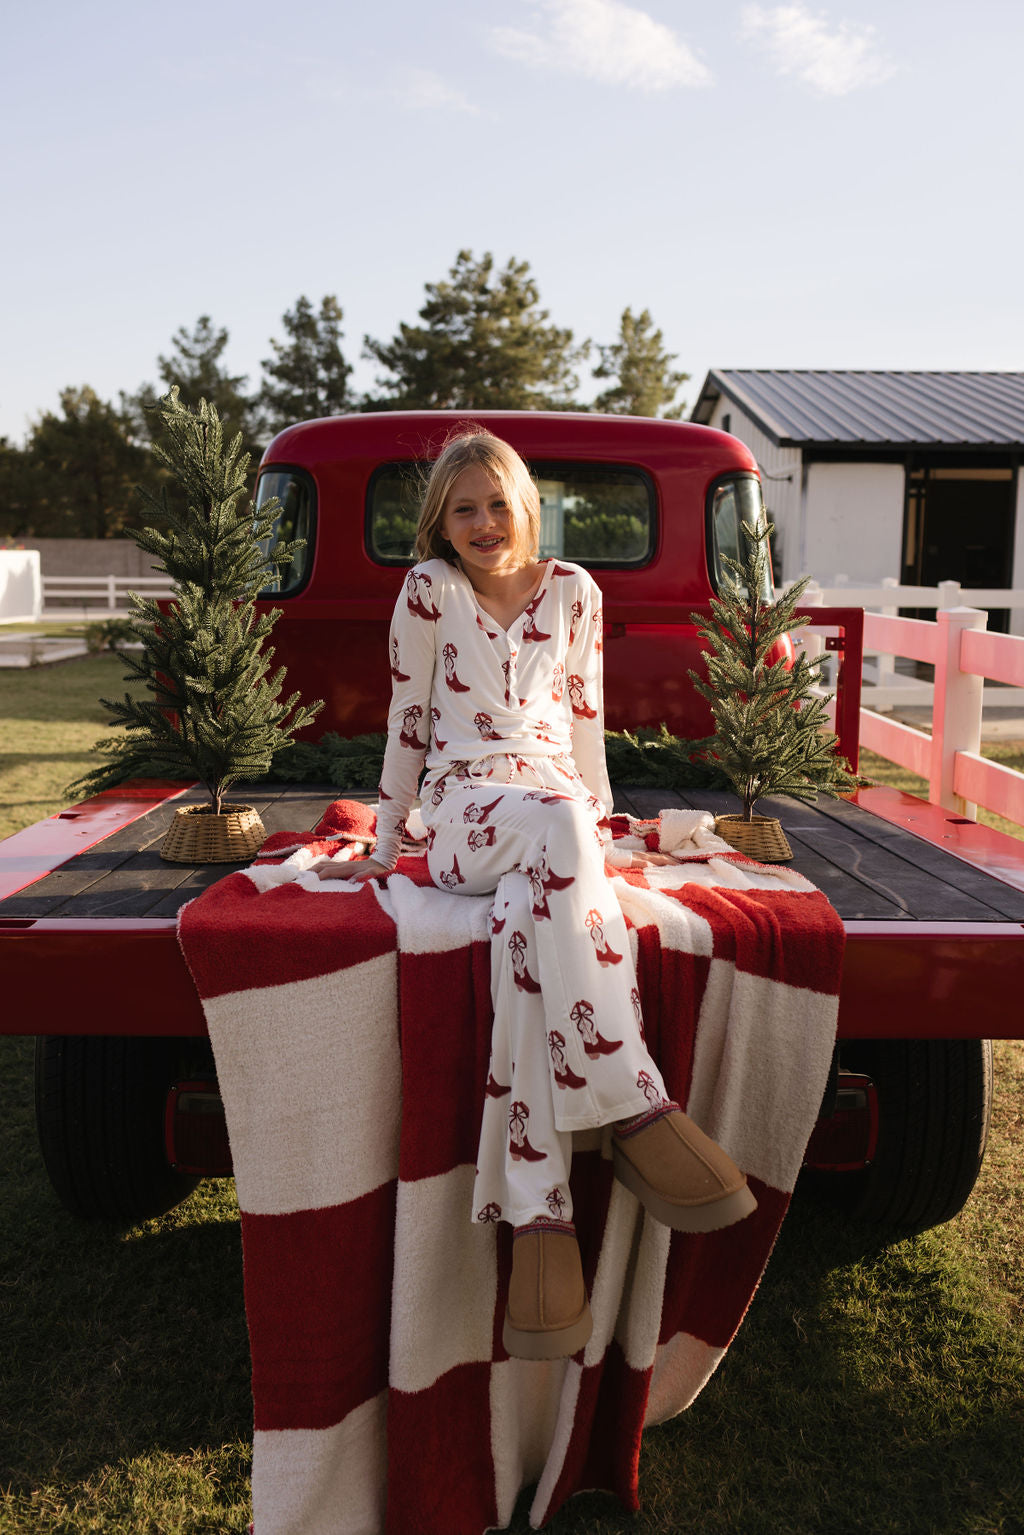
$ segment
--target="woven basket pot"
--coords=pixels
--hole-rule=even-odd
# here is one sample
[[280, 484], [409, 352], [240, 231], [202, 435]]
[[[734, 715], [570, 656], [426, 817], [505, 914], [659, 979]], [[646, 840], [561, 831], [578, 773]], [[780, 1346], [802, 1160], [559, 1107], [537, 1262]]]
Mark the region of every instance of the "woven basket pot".
[[234, 804], [217, 814], [207, 805], [181, 807], [176, 811], [160, 849], [160, 857], [166, 861], [189, 864], [243, 862], [253, 857], [265, 839], [266, 833], [258, 813], [252, 806]]
[[754, 815], [748, 823], [738, 813], [715, 817], [715, 833], [739, 851], [760, 862], [770, 863], [789, 861], [794, 855], [778, 819]]

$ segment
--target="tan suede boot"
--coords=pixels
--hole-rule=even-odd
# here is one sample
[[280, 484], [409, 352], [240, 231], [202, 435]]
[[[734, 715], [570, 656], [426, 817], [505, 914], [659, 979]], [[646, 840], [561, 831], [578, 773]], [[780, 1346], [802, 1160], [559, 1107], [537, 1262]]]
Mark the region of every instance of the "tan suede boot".
[[592, 1320], [575, 1233], [532, 1225], [515, 1234], [513, 1246], [513, 1262], [503, 1334], [504, 1348], [513, 1357], [534, 1360], [556, 1359], [574, 1354], [588, 1342], [592, 1331]]
[[753, 1213], [757, 1204], [743, 1174], [730, 1157], [677, 1107], [635, 1129], [614, 1130], [612, 1146], [615, 1176], [636, 1195], [649, 1213], [658, 1221], [680, 1231], [703, 1232], [725, 1227]]

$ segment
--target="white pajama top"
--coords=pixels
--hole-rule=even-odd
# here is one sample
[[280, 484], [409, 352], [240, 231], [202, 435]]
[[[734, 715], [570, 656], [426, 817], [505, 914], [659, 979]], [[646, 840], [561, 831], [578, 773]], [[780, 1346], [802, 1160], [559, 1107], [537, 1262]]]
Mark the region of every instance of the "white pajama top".
[[535, 596], [507, 631], [481, 607], [469, 578], [456, 567], [438, 557], [411, 567], [395, 608], [389, 637], [393, 688], [380, 790], [375, 859], [389, 868], [396, 863], [405, 821], [417, 793], [424, 762], [429, 781], [492, 756], [503, 756], [521, 767], [532, 759], [570, 756], [585, 786], [611, 815], [612, 799], [605, 762], [602, 667], [602, 598], [597, 584], [583, 568], [565, 561], [549, 559]]

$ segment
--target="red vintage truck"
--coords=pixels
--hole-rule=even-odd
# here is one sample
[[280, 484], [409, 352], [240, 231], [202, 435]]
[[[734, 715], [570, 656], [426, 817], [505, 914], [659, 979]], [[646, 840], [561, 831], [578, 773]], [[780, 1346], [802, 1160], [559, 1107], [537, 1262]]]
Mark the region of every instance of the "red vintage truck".
[[[984, 1153], [992, 1093], [992, 1038], [1019, 1036], [1024, 973], [1024, 844], [897, 791], [866, 786], [842, 801], [766, 802], [783, 822], [798, 868], [827, 893], [845, 923], [847, 936], [834, 1070], [807, 1156], [807, 1176], [862, 1218], [897, 1236], [950, 1219], [969, 1197]], [[76, 1215], [130, 1221], [173, 1207], [203, 1176], [231, 1171], [223, 1121], [202, 1013], [176, 943], [175, 918], [180, 906], [233, 867], [164, 864], [158, 849], [174, 808], [203, 796], [182, 783], [133, 782], [69, 808], [0, 843], [0, 971], [4, 1033], [37, 1035], [36, 1100], [41, 1151], [57, 1196]], [[736, 438], [696, 425], [586, 414], [482, 412], [472, 417], [512, 443], [531, 465], [542, 494], [541, 552], [588, 565], [605, 593], [606, 724], [611, 731], [662, 724], [687, 739], [707, 735], [711, 721], [686, 672], [701, 663], [692, 610], [705, 608], [722, 581], [721, 555], [739, 552], [742, 520], [763, 516], [756, 461]], [[260, 464], [256, 499], [280, 498], [279, 536], [307, 541], [265, 602], [282, 610], [273, 641], [291, 687], [327, 701], [315, 729], [350, 735], [383, 729], [390, 690], [387, 626], [410, 554], [422, 468], [465, 415], [439, 412], [356, 415], [297, 424], [274, 438]], [[859, 609], [808, 609], [838, 659], [836, 720], [841, 749], [856, 769], [863, 614]], [[327, 784], [267, 785], [247, 791], [269, 831], [310, 827], [338, 791]], [[735, 809], [723, 791], [657, 789], [616, 784], [617, 807], [643, 817], [667, 805]]]

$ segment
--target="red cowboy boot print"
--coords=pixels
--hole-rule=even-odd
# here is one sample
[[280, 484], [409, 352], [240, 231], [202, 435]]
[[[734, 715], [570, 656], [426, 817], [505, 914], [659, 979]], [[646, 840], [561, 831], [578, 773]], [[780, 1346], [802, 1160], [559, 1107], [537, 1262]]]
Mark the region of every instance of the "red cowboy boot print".
[[563, 577], [572, 576], [577, 573], [570, 568], [563, 567], [553, 562], [551, 568], [551, 574], [556, 577]]
[[553, 669], [551, 697], [554, 702], [561, 702], [565, 689], [565, 668], [563, 663], [557, 663]]
[[410, 680], [408, 675], [403, 673], [400, 668], [399, 642], [396, 636], [391, 641], [392, 660], [390, 669], [392, 677], [396, 681], [402, 682]]
[[491, 826], [486, 828], [472, 830], [468, 835], [467, 842], [468, 848], [474, 852], [486, 847], [494, 846], [496, 837], [496, 828]]
[[440, 739], [438, 733], [438, 729], [441, 719], [441, 711], [435, 707], [431, 707], [432, 735], [433, 742], [438, 751], [444, 751], [447, 746], [447, 741]]
[[484, 1206], [477, 1213], [476, 1218], [478, 1222], [485, 1223], [496, 1223], [501, 1220], [502, 1209], [499, 1203], [491, 1201]]
[[525, 1102], [517, 1100], [511, 1103], [509, 1114], [509, 1153], [513, 1160], [539, 1161], [547, 1158], [547, 1153], [538, 1150], [529, 1143], [528, 1133], [529, 1107]]
[[646, 1038], [643, 1020], [640, 995], [637, 987], [631, 988], [631, 999], [641, 1040], [646, 1043]]
[[607, 945], [603, 929], [603, 921], [602, 914], [597, 909], [591, 909], [587, 914], [585, 920], [595, 947], [596, 955], [599, 963], [603, 965], [611, 965], [621, 963], [622, 956], [614, 951]]
[[484, 624], [478, 613], [476, 616], [476, 626], [491, 640], [497, 639], [497, 633], [489, 630]]
[[557, 1186], [549, 1191], [545, 1197], [545, 1201], [553, 1217], [558, 1220], [563, 1219], [566, 1206], [566, 1198]]
[[503, 932], [507, 919], [507, 914], [499, 918], [496, 914], [495, 908], [492, 906], [488, 914], [489, 931], [491, 936], [495, 936]]
[[643, 1070], [638, 1073], [637, 1084], [653, 1109], [664, 1107], [667, 1102], [659, 1090], [650, 1074]]
[[540, 856], [536, 864], [528, 871], [533, 899], [532, 913], [535, 918], [550, 919], [550, 912], [547, 902], [549, 892], [565, 890], [576, 881], [574, 876], [561, 877], [550, 870], [545, 850]]
[[493, 717], [488, 713], [481, 711], [474, 716], [474, 722], [482, 739], [499, 741], [503, 738], [493, 729]]
[[510, 1092], [512, 1085], [504, 1086], [499, 1083], [494, 1076], [490, 1069], [485, 1087], [485, 1096], [492, 1098], [499, 1098]]
[[[431, 577], [424, 573], [417, 574], [416, 570], [410, 570], [406, 580], [408, 610], [414, 615], [430, 622], [436, 622], [443, 616], [434, 603], [432, 595], [432, 584]], [[421, 587], [425, 590], [421, 596]]]
[[453, 856], [453, 871], [440, 871], [438, 878], [445, 888], [454, 893], [458, 885], [466, 882], [461, 874], [456, 855]]
[[456, 668], [458, 656], [458, 650], [454, 643], [449, 641], [443, 646], [442, 655], [446, 685], [451, 691], [459, 693], [469, 692], [471, 690], [469, 686], [461, 682], [457, 675]]
[[598, 712], [589, 706], [586, 699], [583, 678], [576, 674], [571, 674], [568, 680], [569, 693], [573, 715], [578, 718], [595, 719]]
[[603, 616], [603, 608], [599, 607], [595, 611], [593, 618], [595, 626], [594, 650], [599, 653], [603, 651], [603, 629], [604, 625]]
[[481, 825], [487, 821], [489, 816], [502, 802], [502, 796], [499, 795], [496, 799], [484, 806], [478, 805], [475, 801], [466, 806], [463, 813], [464, 824], [474, 823]]
[[622, 1041], [611, 1041], [604, 1039], [594, 1025], [594, 1007], [587, 999], [581, 999], [575, 1003], [570, 1012], [570, 1018], [576, 1025], [581, 1037], [585, 1053], [593, 1059], [613, 1053], [621, 1047]]
[[527, 967], [526, 954], [527, 945], [525, 936], [519, 930], [514, 930], [508, 942], [508, 947], [511, 954], [515, 986], [526, 993], [540, 994], [542, 987], [530, 974]]
[[403, 712], [403, 726], [400, 735], [400, 741], [403, 746], [420, 751], [425, 751], [427, 744], [419, 739], [416, 733], [424, 710], [418, 705], [412, 705]]
[[576, 625], [582, 616], [583, 610], [582, 604], [578, 599], [572, 603], [571, 611], [571, 618], [568, 642], [570, 646], [574, 643], [576, 629]]
[[560, 1088], [577, 1089], [586, 1086], [586, 1079], [575, 1074], [567, 1061], [564, 1036], [558, 1030], [551, 1030], [548, 1035], [548, 1040], [552, 1063], [554, 1080]]
[[537, 627], [536, 614], [546, 593], [542, 592], [534, 598], [524, 611], [524, 620], [522, 636], [523, 643], [535, 643], [548, 641], [551, 637], [550, 633], [544, 633]]

